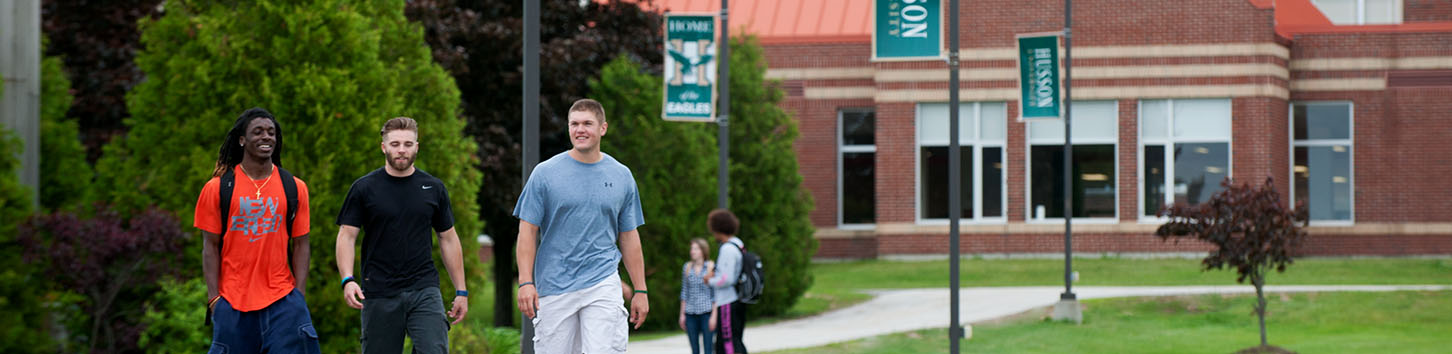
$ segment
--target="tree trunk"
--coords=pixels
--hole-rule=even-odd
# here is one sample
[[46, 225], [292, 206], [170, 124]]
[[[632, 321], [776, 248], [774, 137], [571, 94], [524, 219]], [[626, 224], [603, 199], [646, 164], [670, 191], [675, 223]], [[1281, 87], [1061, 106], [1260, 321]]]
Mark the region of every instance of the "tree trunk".
[[1265, 320], [1266, 306], [1267, 306], [1263, 291], [1264, 282], [1263, 277], [1259, 272], [1251, 277], [1256, 290], [1257, 298], [1258, 301], [1255, 309], [1259, 319], [1260, 339], [1261, 346], [1264, 347], [1268, 345]]
[[495, 327], [510, 327], [514, 325], [515, 311], [517, 304], [514, 292], [516, 283], [515, 258], [516, 236], [502, 233], [495, 233], [493, 250], [495, 287], [494, 316], [493, 322]]

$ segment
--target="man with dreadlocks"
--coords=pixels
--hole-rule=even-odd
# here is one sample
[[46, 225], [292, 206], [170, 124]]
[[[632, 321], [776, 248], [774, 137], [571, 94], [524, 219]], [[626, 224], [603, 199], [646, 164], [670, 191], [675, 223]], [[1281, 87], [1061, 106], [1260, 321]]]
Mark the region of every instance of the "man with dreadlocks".
[[283, 145], [282, 127], [271, 113], [261, 108], [251, 108], [237, 118], [222, 144], [212, 177], [202, 189], [195, 208], [194, 226], [203, 232], [203, 272], [207, 287], [209, 324], [213, 326], [212, 352], [247, 353], [276, 352], [301, 353], [319, 353], [319, 343], [303, 295], [309, 263], [308, 234], [310, 230], [307, 186], [281, 167], [280, 155]]

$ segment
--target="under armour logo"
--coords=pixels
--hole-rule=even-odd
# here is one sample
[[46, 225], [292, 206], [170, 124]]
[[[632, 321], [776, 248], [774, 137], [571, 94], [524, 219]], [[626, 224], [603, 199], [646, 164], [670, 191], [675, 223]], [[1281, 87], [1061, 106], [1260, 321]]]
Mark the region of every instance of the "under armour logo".
[[605, 182], [604, 185], [605, 187], [610, 188], [608, 187], [613, 187], [613, 184], [609, 182]]
[[427, 190], [432, 188], [432, 186], [430, 185], [424, 185], [423, 184], [422, 189]]

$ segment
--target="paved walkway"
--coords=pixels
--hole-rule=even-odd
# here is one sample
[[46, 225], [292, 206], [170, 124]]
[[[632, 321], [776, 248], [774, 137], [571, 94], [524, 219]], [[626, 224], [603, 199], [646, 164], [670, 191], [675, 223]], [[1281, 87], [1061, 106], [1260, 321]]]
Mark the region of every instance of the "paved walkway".
[[[950, 291], [946, 288], [873, 291], [875, 297], [861, 304], [810, 317], [746, 328], [746, 345], [753, 352], [758, 352], [811, 347], [900, 332], [947, 327], [949, 320]], [[1052, 305], [1057, 302], [1063, 287], [985, 287], [981, 288], [963, 288], [960, 292], [960, 319], [963, 324], [977, 323]], [[1252, 285], [1234, 286], [1075, 287], [1074, 291], [1080, 299], [1124, 297], [1255, 293]], [[1266, 291], [1271, 293], [1294, 292], [1443, 290], [1452, 290], [1452, 286], [1435, 285], [1352, 286], [1267, 286]], [[690, 353], [687, 339], [683, 334], [660, 339], [629, 343], [629, 353]]]

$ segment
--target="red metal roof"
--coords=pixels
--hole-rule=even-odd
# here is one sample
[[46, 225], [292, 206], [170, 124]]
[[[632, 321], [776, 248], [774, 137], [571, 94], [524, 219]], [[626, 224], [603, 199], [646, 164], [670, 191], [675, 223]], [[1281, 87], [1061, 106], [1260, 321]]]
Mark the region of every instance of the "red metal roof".
[[[730, 0], [730, 30], [734, 32], [744, 30], [761, 38], [763, 42], [870, 42], [870, 11], [873, 0]], [[652, 4], [662, 11], [681, 13], [719, 13], [721, 0], [654, 0]]]
[[[874, 0], [730, 0], [730, 26], [733, 33], [743, 30], [759, 37], [763, 43], [804, 43], [867, 42], [871, 40], [871, 8]], [[1279, 34], [1288, 38], [1301, 33], [1363, 33], [1386, 32], [1452, 32], [1452, 22], [1409, 23], [1386, 25], [1334, 25], [1308, 0], [1246, 0], [1260, 9], [1275, 8], [1276, 29]], [[721, 0], [649, 0], [656, 9], [665, 12], [690, 13], [719, 13]], [[598, 2], [615, 1], [645, 2], [641, 0], [593, 0]]]

